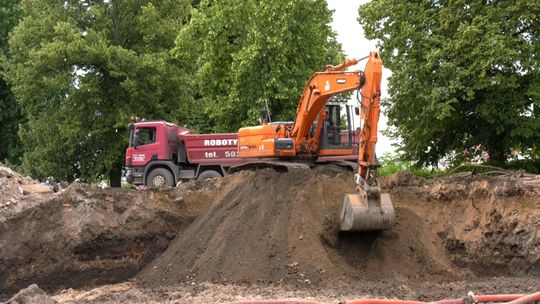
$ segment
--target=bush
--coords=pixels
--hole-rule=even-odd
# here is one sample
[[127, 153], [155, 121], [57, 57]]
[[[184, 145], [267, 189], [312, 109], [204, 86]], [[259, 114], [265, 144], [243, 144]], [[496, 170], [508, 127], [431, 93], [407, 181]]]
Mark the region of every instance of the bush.
[[409, 172], [417, 176], [427, 178], [431, 178], [444, 175], [446, 171], [442, 169], [421, 167], [415, 166], [413, 162], [404, 160], [398, 155], [389, 153], [384, 153], [379, 159], [381, 166], [378, 171], [378, 176], [385, 176], [397, 173], [404, 172]]
[[526, 172], [536, 174], [540, 174], [540, 159], [524, 159], [522, 160], [514, 160], [507, 163], [504, 167], [505, 169], [514, 170], [522, 170]]
[[136, 189], [136, 186], [132, 184], [128, 183], [122, 183], [121, 186], [122, 189], [128, 189], [126, 190]]

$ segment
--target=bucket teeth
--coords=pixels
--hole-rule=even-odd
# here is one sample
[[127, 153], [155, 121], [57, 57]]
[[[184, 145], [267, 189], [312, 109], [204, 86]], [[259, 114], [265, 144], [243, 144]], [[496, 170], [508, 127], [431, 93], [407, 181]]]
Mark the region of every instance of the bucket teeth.
[[389, 229], [395, 224], [395, 211], [389, 194], [381, 194], [379, 189], [375, 188], [353, 194], [345, 194], [340, 220], [340, 231], [372, 231]]

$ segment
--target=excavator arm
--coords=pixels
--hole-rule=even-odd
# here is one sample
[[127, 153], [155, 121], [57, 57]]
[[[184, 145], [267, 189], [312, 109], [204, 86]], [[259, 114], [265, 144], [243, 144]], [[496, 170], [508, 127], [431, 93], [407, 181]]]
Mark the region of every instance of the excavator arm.
[[377, 142], [378, 124], [380, 113], [380, 99], [381, 91], [380, 87], [382, 75], [382, 62], [377, 53], [371, 53], [364, 71], [366, 81], [362, 87], [360, 95], [360, 103], [361, 107], [360, 118], [363, 123], [362, 128], [360, 133], [358, 155], [359, 170], [358, 174], [367, 182], [370, 183], [373, 177], [371, 171], [378, 166], [375, 156], [375, 147]]
[[360, 95], [361, 114], [360, 118], [362, 123], [359, 138], [358, 160], [359, 168], [355, 178], [357, 186], [357, 193], [345, 194], [340, 219], [340, 231], [361, 231], [390, 229], [395, 223], [395, 211], [389, 194], [382, 193], [376, 178], [376, 170], [379, 165], [375, 155], [375, 147], [377, 142], [378, 124], [380, 113], [380, 99], [381, 91], [380, 87], [382, 75], [382, 62], [378, 54], [371, 52], [364, 71], [365, 81], [362, 87]]
[[299, 153], [306, 153], [309, 155], [315, 154], [318, 149], [318, 143], [310, 139], [309, 132], [315, 120], [320, 114], [331, 97], [337, 94], [358, 89], [361, 85], [362, 76], [362, 72], [356, 71], [352, 72], [336, 71], [326, 71], [313, 74], [304, 89], [300, 102], [298, 106], [294, 126], [290, 132], [289, 137], [294, 139], [295, 145], [295, 150]]

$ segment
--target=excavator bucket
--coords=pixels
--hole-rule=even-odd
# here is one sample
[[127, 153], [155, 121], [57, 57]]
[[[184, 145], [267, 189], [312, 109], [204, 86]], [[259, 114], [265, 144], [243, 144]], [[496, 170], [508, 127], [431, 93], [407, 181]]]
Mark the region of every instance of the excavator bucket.
[[389, 195], [385, 193], [381, 194], [378, 187], [359, 188], [359, 192], [352, 194], [345, 194], [344, 201], [340, 218], [340, 231], [372, 231], [389, 229], [395, 224], [395, 211]]

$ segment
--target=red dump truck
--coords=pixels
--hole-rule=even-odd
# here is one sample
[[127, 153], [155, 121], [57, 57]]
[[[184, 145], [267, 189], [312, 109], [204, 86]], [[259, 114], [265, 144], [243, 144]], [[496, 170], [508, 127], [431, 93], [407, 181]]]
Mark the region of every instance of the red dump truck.
[[237, 157], [237, 134], [232, 133], [222, 134], [195, 134], [187, 128], [163, 121], [143, 121], [130, 124], [130, 142], [126, 152], [124, 173], [127, 182], [137, 185], [145, 185], [149, 187], [163, 187], [176, 185], [179, 181], [196, 178], [201, 180], [225, 175], [229, 167], [242, 164], [243, 160]]
[[[195, 179], [202, 180], [226, 175], [229, 168], [249, 162], [256, 162], [258, 159], [244, 159], [238, 157], [237, 140], [237, 133], [211, 134], [195, 134], [187, 128], [163, 121], [142, 121], [129, 124], [130, 134], [129, 146], [126, 151], [124, 174], [126, 182], [136, 185], [144, 185], [148, 187], [163, 187], [174, 186], [179, 182], [183, 180]], [[319, 158], [318, 162], [356, 160], [356, 147], [352, 154], [345, 156], [327, 156]], [[341, 136], [344, 142], [348, 140], [351, 142], [350, 146], [355, 146], [354, 137], [348, 135], [345, 131]]]

